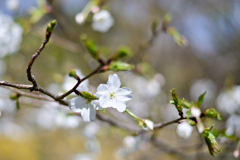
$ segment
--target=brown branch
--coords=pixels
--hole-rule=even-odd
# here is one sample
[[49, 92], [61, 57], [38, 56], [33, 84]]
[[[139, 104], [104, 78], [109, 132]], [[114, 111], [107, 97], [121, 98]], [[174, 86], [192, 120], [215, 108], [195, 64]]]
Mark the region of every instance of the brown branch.
[[67, 92], [61, 95], [56, 97], [58, 99], [63, 99], [67, 96], [74, 92], [81, 83], [82, 81], [79, 76], [76, 75], [76, 78], [74, 78], [78, 81], [77, 82], [73, 88]]
[[139, 46], [138, 50], [135, 52], [133, 57], [128, 60], [128, 61], [132, 61], [136, 63], [141, 61], [144, 56], [145, 55], [147, 50], [151, 47], [159, 34], [162, 33], [162, 28], [159, 29], [153, 30], [152, 29], [152, 34], [149, 40], [144, 44]]
[[38, 85], [33, 74], [31, 73], [31, 69], [34, 62], [36, 58], [40, 55], [41, 51], [45, 48], [45, 46], [48, 42], [51, 36], [52, 32], [49, 32], [47, 28], [46, 35], [45, 39], [39, 49], [35, 53], [32, 57], [30, 61], [26, 70], [27, 74], [27, 77], [30, 82], [32, 82], [33, 85], [31, 89], [30, 87], [30, 91], [32, 91], [38, 89]]
[[32, 88], [32, 85], [18, 84], [11, 83], [6, 81], [0, 81], [0, 85], [5, 86], [6, 86], [19, 89], [28, 89], [28, 90]]
[[178, 123], [180, 120], [185, 119], [187, 118], [179, 118], [168, 122], [159, 123], [154, 125], [154, 130], [159, 129], [174, 123]]
[[3, 87], [6, 88], [18, 94], [20, 95], [18, 96], [21, 96], [35, 99], [49, 101], [56, 101], [54, 99], [44, 96], [37, 94], [29, 93], [22, 91], [12, 88], [8, 87]]
[[[67, 105], [68, 105], [68, 102], [64, 100], [60, 99], [57, 99], [57, 96], [43, 88], [40, 86], [36, 86], [38, 87], [33, 90], [38, 91], [52, 98], [56, 101], [60, 103], [60, 104]], [[0, 86], [6, 86], [19, 89], [23, 89], [28, 90], [32, 88], [32, 85], [18, 84], [16, 84], [4, 81], [0, 81]]]

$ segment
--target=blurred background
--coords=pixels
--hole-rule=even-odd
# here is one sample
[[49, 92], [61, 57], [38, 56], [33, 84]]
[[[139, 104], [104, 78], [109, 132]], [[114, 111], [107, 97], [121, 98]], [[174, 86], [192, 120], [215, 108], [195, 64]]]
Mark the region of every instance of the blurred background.
[[[218, 141], [223, 151], [217, 157], [213, 158], [209, 153], [203, 137], [199, 136], [195, 128], [189, 139], [184, 139], [178, 136], [176, 132], [177, 123], [157, 131], [157, 143], [150, 142], [148, 133], [140, 136], [134, 136], [129, 132], [113, 126], [99, 120], [91, 123], [84, 123], [79, 116], [69, 116], [70, 109], [57, 103], [30, 99], [25, 97], [20, 98], [20, 110], [16, 109], [16, 102], [8, 99], [12, 91], [5, 88], [0, 88], [0, 159], [9, 160], [22, 160], [29, 159], [34, 160], [51, 159], [64, 160], [68, 159], [77, 160], [136, 159], [141, 160], [150, 159], [228, 159], [235, 159], [233, 153], [237, 146], [237, 141], [240, 134], [240, 43], [240, 1], [236, 0], [204, 0], [200, 1], [192, 0], [120, 0], [104, 0], [99, 6], [94, 8], [95, 1], [81, 0], [27, 0], [0, 0], [0, 80], [9, 81], [15, 83], [29, 84], [25, 71], [31, 57], [37, 50], [44, 39], [46, 26], [52, 19], [59, 21], [50, 41], [36, 61], [32, 70], [39, 84], [54, 93], [58, 94], [69, 90], [76, 82], [67, 76], [69, 71], [73, 68], [77, 68], [81, 78], [88, 74], [99, 65], [86, 50], [80, 38], [84, 33], [98, 45], [102, 56], [106, 59], [112, 55], [120, 46], [127, 46], [132, 50], [133, 56], [125, 61], [136, 66], [135, 71], [117, 72], [124, 86], [133, 89], [133, 99], [128, 102], [129, 109], [140, 117], [150, 119], [155, 123], [165, 122], [178, 118], [178, 113], [174, 106], [169, 103], [171, 96], [170, 89], [175, 88], [179, 97], [196, 102], [199, 96], [206, 91], [206, 94], [202, 109], [215, 108], [221, 113], [223, 118], [221, 121], [205, 118], [203, 123], [209, 127], [213, 124], [216, 129], [229, 136], [219, 136]], [[159, 31], [154, 37], [152, 42], [148, 43], [153, 36], [151, 29], [153, 22], [161, 24], [165, 14], [169, 14], [173, 17], [168, 26], [174, 27], [187, 41], [186, 45], [179, 46], [174, 40], [172, 36], [163, 31]], [[84, 83], [94, 93], [99, 83], [106, 83], [108, 75], [113, 72], [106, 72], [92, 77]], [[136, 124], [125, 115], [110, 109], [99, 114], [106, 114], [122, 123]], [[108, 23], [106, 25], [102, 23], [99, 28], [97, 23], [102, 19], [95, 20], [94, 15], [99, 10], [107, 10]]]

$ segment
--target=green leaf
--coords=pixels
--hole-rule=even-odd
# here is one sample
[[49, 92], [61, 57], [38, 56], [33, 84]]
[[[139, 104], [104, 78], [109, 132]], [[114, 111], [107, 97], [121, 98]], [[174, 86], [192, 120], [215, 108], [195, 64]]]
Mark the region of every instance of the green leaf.
[[198, 99], [197, 105], [200, 107], [201, 104], [203, 103], [204, 97], [206, 93], [205, 91], [204, 93], [199, 96]]

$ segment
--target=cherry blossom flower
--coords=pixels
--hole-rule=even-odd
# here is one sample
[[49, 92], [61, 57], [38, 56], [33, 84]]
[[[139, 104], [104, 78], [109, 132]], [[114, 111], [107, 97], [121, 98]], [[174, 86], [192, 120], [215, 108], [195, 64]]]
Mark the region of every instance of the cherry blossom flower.
[[95, 13], [93, 16], [92, 29], [96, 31], [102, 32], [102, 33], [106, 32], [113, 26], [114, 22], [114, 20], [111, 15], [107, 10], [102, 10], [102, 11]]
[[180, 123], [177, 127], [177, 133], [181, 138], [188, 139], [190, 137], [193, 130], [193, 128], [190, 124], [186, 122], [184, 122]]
[[107, 108], [111, 107], [116, 109], [120, 112], [124, 112], [126, 109], [126, 103], [124, 102], [131, 100], [132, 96], [132, 90], [126, 87], [120, 88], [121, 84], [120, 80], [117, 74], [111, 74], [109, 76], [107, 84], [100, 84], [97, 89], [96, 96], [98, 96], [100, 105], [103, 108]]
[[93, 101], [85, 99], [79, 96], [79, 97], [72, 98], [69, 103], [69, 106], [72, 111], [77, 113], [81, 113], [81, 114], [83, 121], [87, 122], [91, 122], [95, 120], [96, 114], [96, 110], [102, 110], [102, 108], [98, 106], [98, 100], [91, 100]]

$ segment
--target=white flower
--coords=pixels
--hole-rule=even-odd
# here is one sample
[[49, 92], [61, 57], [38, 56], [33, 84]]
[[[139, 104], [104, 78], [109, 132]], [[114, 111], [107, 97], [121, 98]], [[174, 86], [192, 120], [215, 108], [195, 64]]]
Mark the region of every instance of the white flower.
[[20, 43], [22, 39], [22, 35], [23, 31], [21, 27], [13, 21], [13, 20], [10, 16], [0, 13], [0, 50], [0, 58], [5, 56], [8, 54], [12, 54], [18, 51]]
[[98, 86], [96, 95], [99, 97], [99, 102], [101, 107], [105, 108], [112, 107], [116, 109], [120, 112], [124, 112], [126, 109], [126, 103], [124, 102], [131, 100], [132, 96], [132, 90], [126, 87], [120, 88], [121, 84], [120, 80], [117, 74], [111, 74], [109, 76], [107, 84], [101, 84]]
[[200, 117], [201, 113], [200, 109], [196, 107], [192, 107], [191, 110], [191, 115], [195, 117]]
[[144, 121], [145, 125], [143, 127], [144, 130], [153, 130], [154, 128], [154, 124], [151, 120], [145, 119]]
[[92, 29], [96, 31], [103, 32], [103, 33], [108, 31], [113, 25], [114, 24], [114, 20], [111, 15], [107, 10], [103, 10], [99, 12], [94, 14], [93, 16]]
[[177, 134], [181, 137], [185, 139], [188, 139], [190, 136], [193, 130], [193, 128], [190, 124], [186, 122], [184, 122], [180, 123], [177, 127]]
[[82, 24], [84, 23], [86, 18], [84, 14], [81, 12], [77, 14], [76, 13], [75, 20], [76, 22], [81, 25]]
[[96, 110], [100, 110], [103, 109], [96, 104], [98, 104], [98, 100], [95, 100], [91, 101], [83, 98], [79, 96], [79, 97], [72, 98], [69, 103], [69, 105], [70, 109], [74, 112], [81, 113], [81, 115], [83, 119], [83, 121], [87, 122], [91, 122], [95, 120], [96, 114]]

